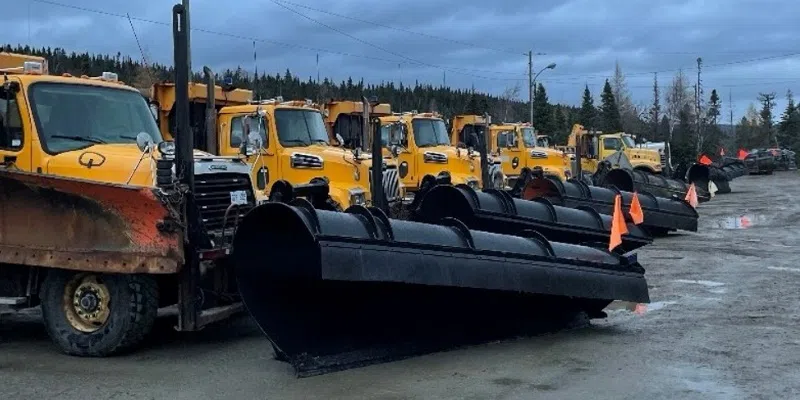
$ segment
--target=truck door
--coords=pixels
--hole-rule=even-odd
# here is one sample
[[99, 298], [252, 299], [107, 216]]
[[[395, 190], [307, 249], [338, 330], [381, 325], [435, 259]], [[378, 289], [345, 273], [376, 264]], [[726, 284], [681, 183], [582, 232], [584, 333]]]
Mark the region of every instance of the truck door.
[[522, 151], [520, 147], [521, 142], [514, 130], [502, 130], [497, 132], [495, 144], [500, 153], [501, 164], [504, 173], [509, 176], [517, 176], [520, 172], [521, 168], [525, 166], [525, 158], [522, 157]]
[[0, 167], [14, 168], [29, 172], [33, 172], [31, 143], [33, 132], [32, 126], [29, 118], [23, 118], [20, 105], [24, 105], [24, 97], [17, 82], [12, 80], [0, 88]]
[[227, 156], [241, 154], [241, 147], [246, 144], [248, 130], [251, 135], [258, 134], [261, 138], [262, 148], [248, 150], [252, 155], [248, 156], [247, 162], [251, 167], [251, 177], [257, 190], [267, 194], [271, 186], [279, 175], [277, 159], [274, 154], [275, 145], [269, 134], [269, 122], [266, 116], [255, 117], [248, 114], [224, 114], [220, 118], [219, 141], [220, 153]]
[[407, 122], [383, 125], [381, 129], [386, 130], [389, 138], [394, 132], [399, 138], [401, 148], [398, 154], [398, 170], [401, 182], [405, 187], [413, 189], [417, 188], [418, 182], [418, 176], [417, 178], [418, 169], [415, 162], [415, 157], [416, 149], [410, 129], [411, 124]]

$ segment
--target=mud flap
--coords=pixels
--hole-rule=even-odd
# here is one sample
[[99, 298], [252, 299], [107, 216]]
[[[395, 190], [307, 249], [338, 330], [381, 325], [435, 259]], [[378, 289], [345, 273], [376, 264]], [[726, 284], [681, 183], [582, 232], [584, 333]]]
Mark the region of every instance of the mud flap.
[[[613, 212], [615, 194], [620, 194], [623, 201], [623, 208], [627, 215], [633, 197], [633, 193], [616, 189], [593, 186], [589, 186], [582, 182], [573, 179], [563, 182], [559, 180], [539, 177], [530, 180], [524, 192], [524, 198], [545, 198], [555, 204], [567, 207], [590, 207], [600, 213], [609, 214]], [[699, 217], [695, 209], [684, 200], [671, 198], [658, 197], [646, 192], [638, 192], [638, 197], [644, 213], [644, 221], [642, 226], [652, 234], [661, 233], [674, 230], [697, 231]]]
[[266, 202], [247, 214], [235, 235], [232, 258], [236, 268], [240, 292], [249, 312], [274, 346], [278, 358], [290, 362], [299, 376], [308, 376], [477, 343], [540, 332], [546, 327], [563, 327], [579, 315], [602, 316], [602, 309], [614, 299], [638, 302], [650, 302], [644, 271], [633, 256], [624, 257], [589, 247], [550, 242], [533, 232], [527, 238], [471, 230], [458, 220], [448, 219], [437, 225], [390, 219], [378, 209], [355, 206], [342, 213], [318, 210], [300, 198], [291, 205]]
[[[421, 200], [416, 216], [420, 221], [434, 223], [442, 218], [451, 217], [462, 221], [471, 229], [513, 235], [524, 234], [528, 231], [536, 231], [552, 241], [577, 244], [592, 243], [609, 243], [612, 216], [599, 213], [590, 207], [571, 208], [555, 205], [545, 198], [515, 199], [505, 191], [493, 190], [476, 191], [465, 185], [438, 185], [430, 190]], [[629, 222], [628, 227], [629, 234], [623, 236], [622, 251], [630, 251], [652, 243], [652, 238], [635, 224]]]
[[164, 274], [177, 272], [184, 261], [182, 229], [179, 222], [150, 188], [111, 184], [13, 171], [0, 171], [0, 263], [103, 272]]

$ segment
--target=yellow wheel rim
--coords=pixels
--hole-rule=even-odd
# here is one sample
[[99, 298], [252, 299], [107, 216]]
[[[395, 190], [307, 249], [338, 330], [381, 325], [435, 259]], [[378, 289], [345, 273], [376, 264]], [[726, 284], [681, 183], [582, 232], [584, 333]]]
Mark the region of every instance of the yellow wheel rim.
[[76, 330], [87, 333], [91, 333], [100, 329], [107, 323], [110, 312], [109, 308], [111, 297], [108, 288], [96, 274], [77, 274], [65, 285], [62, 304], [63, 310], [69, 324]]

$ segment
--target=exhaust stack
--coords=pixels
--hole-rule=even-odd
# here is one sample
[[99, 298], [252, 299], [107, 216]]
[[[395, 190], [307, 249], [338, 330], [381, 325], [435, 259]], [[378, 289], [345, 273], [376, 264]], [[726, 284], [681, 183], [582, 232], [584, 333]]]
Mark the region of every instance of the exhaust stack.
[[[373, 103], [377, 105], [377, 99], [368, 100], [367, 98], [362, 96], [363, 112], [363, 130], [365, 139], [372, 132], [371, 145], [371, 153], [372, 159], [370, 188], [373, 206], [384, 212], [388, 212], [388, 206], [385, 201], [386, 197], [383, 191], [383, 149], [380, 128], [380, 124], [374, 124], [374, 129], [371, 130], [370, 117], [370, 111]], [[364, 139], [364, 148], [368, 142]]]
[[208, 67], [204, 65], [203, 69], [205, 77], [205, 82], [207, 90], [206, 103], [206, 147], [209, 153], [216, 155], [219, 155], [219, 150], [217, 145], [216, 126], [217, 121], [216, 119], [215, 90], [216, 86], [214, 72]]
[[490, 116], [488, 113], [484, 113], [485, 130], [483, 134], [478, 136], [480, 159], [482, 186], [483, 189], [493, 188], [491, 177], [489, 172], [488, 155], [488, 138], [489, 132]]

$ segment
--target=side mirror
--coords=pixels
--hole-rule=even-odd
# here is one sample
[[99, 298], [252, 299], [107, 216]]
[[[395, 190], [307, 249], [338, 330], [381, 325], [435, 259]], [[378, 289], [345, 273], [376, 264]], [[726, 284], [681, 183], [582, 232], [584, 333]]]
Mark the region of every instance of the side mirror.
[[137, 146], [142, 153], [146, 153], [150, 152], [154, 143], [152, 137], [148, 133], [144, 132], [140, 132], [136, 137]]
[[362, 155], [362, 151], [360, 147], [355, 147], [353, 150], [353, 154], [356, 159], [360, 159], [361, 155]]
[[339, 147], [342, 147], [344, 144], [344, 140], [342, 136], [340, 134], [336, 133], [335, 137], [337, 141]]
[[391, 153], [394, 157], [398, 157], [400, 153], [400, 147], [397, 145], [392, 145], [390, 149]]

